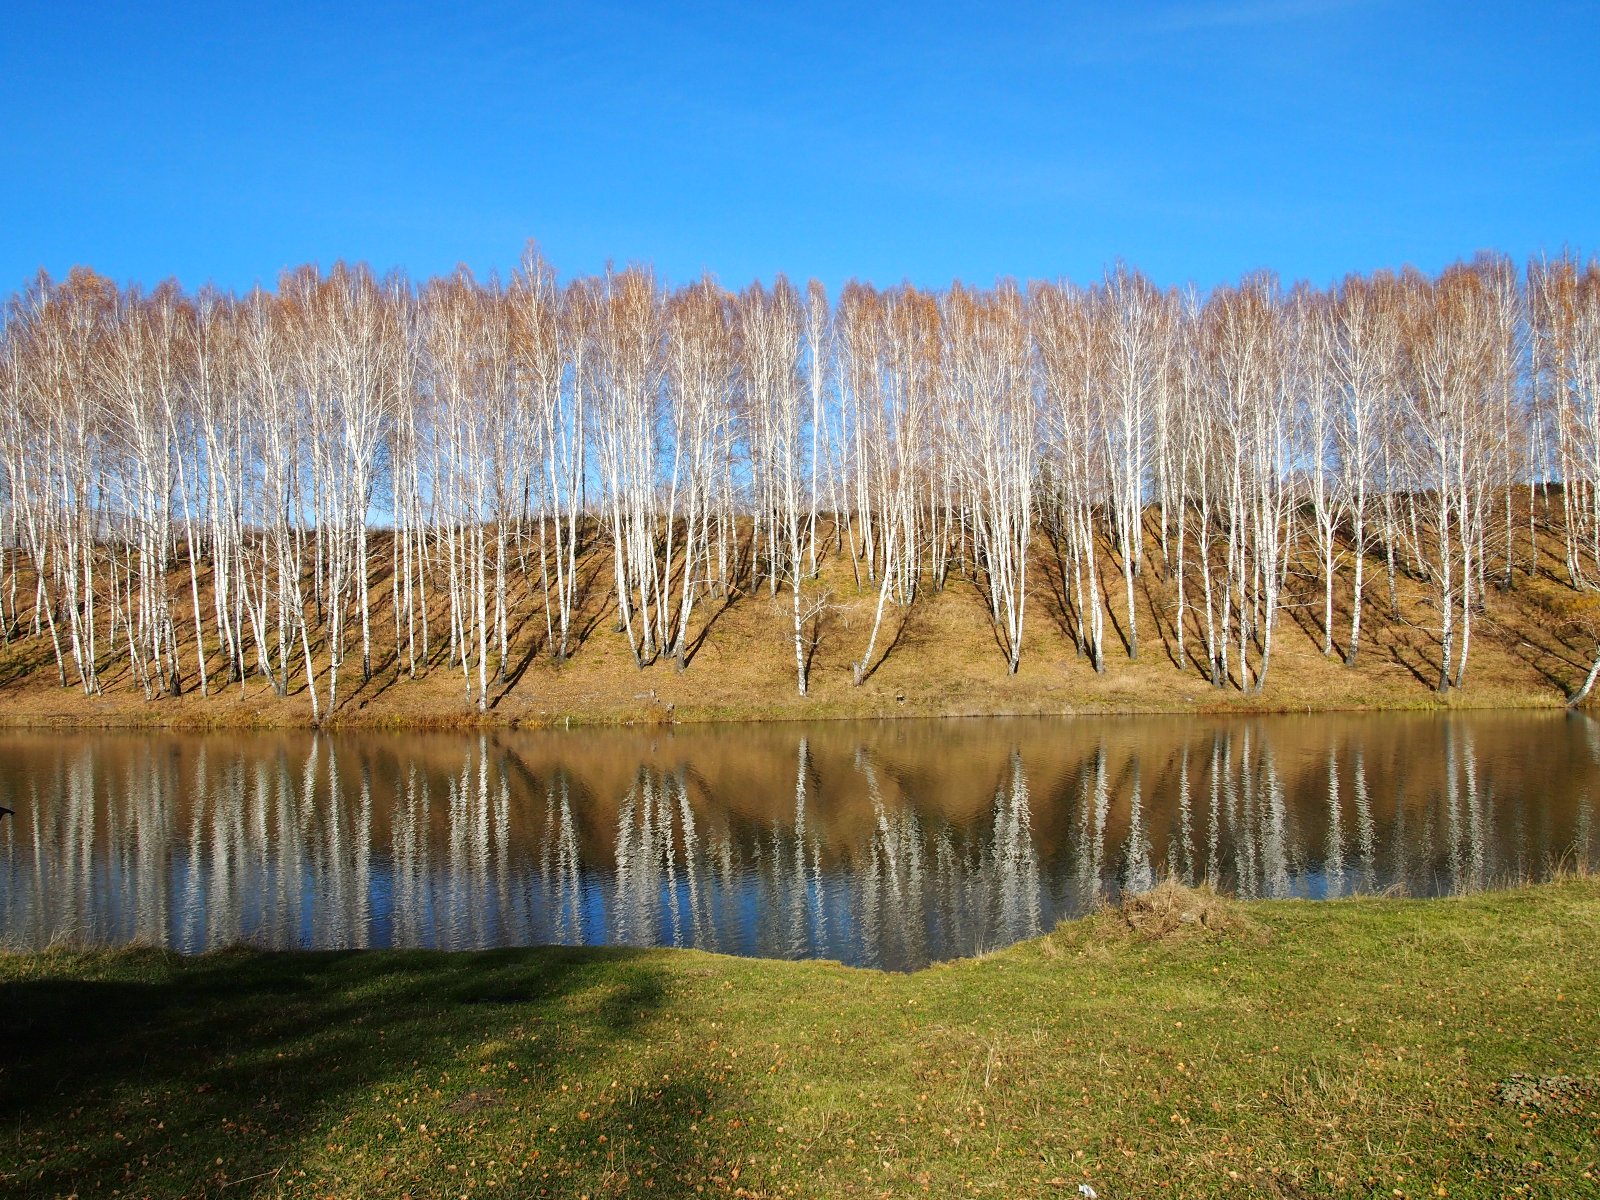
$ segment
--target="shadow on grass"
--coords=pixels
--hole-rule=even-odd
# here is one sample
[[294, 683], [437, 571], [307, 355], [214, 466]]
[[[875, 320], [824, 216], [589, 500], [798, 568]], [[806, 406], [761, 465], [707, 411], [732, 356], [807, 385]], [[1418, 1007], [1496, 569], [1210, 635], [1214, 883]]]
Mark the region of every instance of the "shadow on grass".
[[927, 640], [923, 610], [919, 602], [924, 598], [918, 593], [914, 593], [909, 603], [901, 607], [898, 622], [891, 638], [877, 658], [861, 674], [857, 684], [865, 684], [898, 651], [922, 646]]
[[[718, 1084], [661, 1049], [649, 1031], [669, 1004], [659, 967], [638, 952], [552, 948], [464, 955], [425, 953], [265, 955], [236, 950], [187, 960], [158, 952], [133, 952], [107, 958], [33, 958], [35, 977], [0, 981], [0, 1130], [0, 1191], [9, 1196], [139, 1194], [244, 1196], [302, 1190], [366, 1195], [460, 1191], [469, 1156], [497, 1164], [513, 1194], [622, 1194], [638, 1170], [664, 1185], [715, 1169], [716, 1140], [692, 1137], [695, 1115], [718, 1103]], [[627, 1086], [627, 1097], [597, 1094], [597, 1080]]]

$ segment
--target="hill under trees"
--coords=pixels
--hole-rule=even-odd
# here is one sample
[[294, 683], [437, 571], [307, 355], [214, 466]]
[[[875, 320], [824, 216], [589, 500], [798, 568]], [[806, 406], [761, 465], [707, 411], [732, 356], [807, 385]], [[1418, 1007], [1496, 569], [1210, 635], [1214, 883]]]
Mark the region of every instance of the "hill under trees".
[[[1176, 580], [1162, 574], [1159, 553], [1135, 581], [1136, 620], [1147, 631], [1137, 660], [1128, 658], [1121, 609], [1106, 605], [1108, 652], [1102, 673], [1076, 644], [1082, 631], [1070, 595], [1047, 585], [1032, 600], [1020, 668], [1010, 673], [980, 586], [961, 573], [885, 615], [873, 657], [858, 685], [854, 673], [875, 619], [878, 594], [865, 578], [858, 591], [847, 550], [836, 554], [831, 530], [813, 584], [827, 602], [807, 629], [808, 693], [798, 694], [789, 647], [789, 597], [764, 586], [706, 603], [691, 622], [683, 669], [670, 657], [640, 668], [617, 624], [617, 607], [607, 586], [611, 547], [587, 544], [577, 557], [580, 580], [567, 658], [550, 655], [535, 578], [507, 589], [510, 606], [521, 615], [511, 629], [505, 677], [492, 665], [487, 708], [477, 709], [476, 681], [440, 638], [413, 671], [395, 646], [390, 533], [373, 535], [372, 624], [385, 641], [366, 680], [357, 662], [343, 664], [337, 711], [321, 713], [322, 723], [354, 727], [472, 727], [481, 725], [914, 715], [1295, 711], [1333, 709], [1560, 705], [1582, 682], [1600, 630], [1600, 603], [1554, 578], [1552, 557], [1540, 575], [1492, 592], [1479, 621], [1470, 686], [1441, 696], [1435, 689], [1439, 642], [1428, 584], [1401, 572], [1397, 580], [1398, 619], [1383, 598], [1367, 607], [1363, 648], [1354, 666], [1345, 665], [1343, 637], [1322, 654], [1318, 582], [1300, 557], [1287, 576], [1273, 678], [1261, 693], [1212, 685], [1205, 671], [1204, 644], [1192, 631], [1179, 661], [1175, 633]], [[95, 695], [61, 684], [47, 635], [15, 637], [0, 654], [0, 725], [305, 726], [312, 716], [304, 680], [294, 679], [284, 696], [254, 671], [232, 679], [218, 649], [209, 651], [208, 692], [201, 694], [191, 665], [176, 692], [144, 693], [125, 657], [105, 656]], [[1056, 549], [1040, 534], [1031, 549], [1031, 576], [1045, 581], [1060, 567]], [[309, 643], [318, 689], [330, 693], [324, 634]], [[1102, 561], [1102, 597], [1119, 596], [1123, 578]], [[211, 603], [212, 573], [202, 564], [198, 589], [203, 607]], [[175, 593], [188, 594], [189, 573], [179, 565], [170, 583]], [[439, 600], [429, 617], [435, 628], [448, 621], [447, 602]], [[194, 655], [192, 638], [177, 642], [181, 659]], [[1349, 622], [1348, 600], [1339, 601], [1334, 617]]]
[[84, 270], [13, 296], [0, 349], [0, 683], [11, 719], [167, 722], [429, 722], [1372, 705], [1557, 703], [1582, 682], [1596, 653], [1589, 601], [1600, 563], [1600, 264], [1568, 258], [1527, 267], [1487, 255], [1429, 278], [1413, 271], [1350, 278], [1327, 292], [1259, 277], [1204, 295], [1161, 290], [1124, 267], [1096, 284], [825, 290], [779, 281], [733, 294], [709, 279], [669, 290], [640, 268], [565, 284], [531, 251], [509, 281], [378, 279], [361, 266], [289, 272], [274, 295], [122, 289]]

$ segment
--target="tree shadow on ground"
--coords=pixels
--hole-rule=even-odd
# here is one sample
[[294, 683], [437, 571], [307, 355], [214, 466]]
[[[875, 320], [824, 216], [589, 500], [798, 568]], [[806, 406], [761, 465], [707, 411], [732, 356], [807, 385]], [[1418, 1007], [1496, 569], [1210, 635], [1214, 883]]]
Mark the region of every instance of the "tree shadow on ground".
[[532, 605], [510, 631], [508, 640], [512, 648], [522, 643], [523, 649], [519, 655], [514, 649], [508, 654], [503, 670], [499, 671], [495, 680], [497, 690], [487, 704], [492, 711], [519, 685], [532, 664], [542, 653], [548, 654], [552, 661], [562, 661], [559, 651], [558, 636], [553, 626], [544, 630], [535, 626]]
[[[1102, 587], [1102, 610], [1105, 621], [1120, 642], [1124, 654], [1130, 661], [1134, 660], [1130, 636], [1122, 620], [1119, 620], [1116, 609], [1111, 603], [1108, 589]], [[1124, 611], [1124, 617], [1128, 616]]]
[[824, 603], [811, 622], [809, 634], [805, 639], [804, 660], [805, 677], [808, 681], [812, 678], [817, 653], [824, 638], [829, 632], [833, 623], [831, 619], [833, 610]]
[[[32, 977], [0, 981], [0, 1010], [8, 1015], [0, 1040], [0, 1124], [4, 1129], [0, 1190], [9, 1195], [111, 1194], [114, 1189], [177, 1195], [249, 1195], [307, 1172], [300, 1188], [332, 1173], [335, 1192], [432, 1194], [459, 1187], [446, 1142], [499, 1142], [502, 1168], [521, 1147], [525, 1170], [537, 1164], [546, 1194], [618, 1194], [604, 1181], [626, 1130], [595, 1143], [591, 1117], [617, 1109], [593, 1094], [593, 1077], [612, 1076], [658, 1092], [627, 1118], [671, 1179], [716, 1150], [715, 1139], [691, 1142], [692, 1113], [717, 1100], [717, 1084], [678, 1062], [667, 1087], [650, 1029], [667, 1005], [667, 982], [649, 956], [627, 951], [552, 948], [476, 954], [263, 954], [231, 950], [188, 960], [158, 951], [134, 951], [106, 959], [21, 960]], [[336, 1138], [373, 1154], [398, 1150], [367, 1176], [320, 1152]], [[418, 1096], [404, 1108], [374, 1104], [374, 1096], [396, 1090]], [[540, 1154], [530, 1148], [526, 1110], [535, 1111]]]
[[1564, 696], [1570, 696], [1582, 682], [1593, 661], [1584, 661], [1569, 639], [1556, 632], [1547, 633], [1542, 640], [1535, 640], [1542, 633], [1535, 626], [1519, 630], [1507, 630], [1499, 640], [1502, 647], [1509, 656], [1527, 666]]
[[1041, 605], [1061, 636], [1072, 642], [1079, 656], [1084, 657], [1086, 640], [1082, 618], [1068, 594], [1066, 575], [1069, 568], [1061, 556], [1056, 553], [1033, 573], [1033, 578], [1045, 580], [1045, 588], [1030, 597]]
[[[1279, 610], [1288, 614], [1293, 624], [1318, 653], [1323, 653], [1323, 606], [1324, 598], [1320, 588], [1307, 586], [1305, 579], [1296, 579], [1294, 588], [1285, 590]], [[1349, 623], [1348, 604], [1343, 604], [1336, 596], [1333, 609], [1333, 633], [1330, 639], [1332, 651], [1325, 655], [1330, 661], [1344, 661], [1347, 646], [1342, 642], [1338, 632], [1341, 628], [1348, 633]]]
[[900, 608], [900, 614], [893, 635], [878, 657], [861, 672], [858, 684], [866, 684], [877, 672], [898, 650], [919, 645], [926, 641], [920, 595], [914, 595], [909, 603]]
[[713, 628], [735, 605], [743, 594], [737, 589], [730, 587], [695, 635], [687, 639], [684, 649], [683, 665], [685, 669], [692, 664], [706, 643]]
[[1386, 645], [1390, 659], [1403, 667], [1419, 682], [1432, 691], [1437, 690], [1442, 654], [1442, 642], [1439, 635], [1421, 626], [1412, 625], [1397, 629]]
[[[1168, 662], [1181, 672], [1184, 666], [1178, 655], [1176, 646], [1177, 622], [1182, 616], [1176, 612], [1176, 602], [1167, 595], [1168, 586], [1164, 581], [1152, 579], [1154, 572], [1147, 570], [1137, 577], [1138, 586], [1142, 589], [1151, 619], [1152, 630], [1159, 643]], [[1169, 604], [1173, 612], [1168, 612]]]

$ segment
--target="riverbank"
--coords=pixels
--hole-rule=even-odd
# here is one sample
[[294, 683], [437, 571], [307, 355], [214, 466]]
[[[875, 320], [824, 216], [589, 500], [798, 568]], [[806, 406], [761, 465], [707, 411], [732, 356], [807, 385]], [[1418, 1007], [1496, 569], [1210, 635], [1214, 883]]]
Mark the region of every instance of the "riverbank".
[[410, 952], [268, 955], [240, 950], [187, 959], [153, 951], [0, 956], [5, 1054], [0, 1059], [0, 1189], [9, 1195], [312, 1196], [932, 1195], [1062, 1196], [1086, 1181], [1102, 1196], [1581, 1195], [1597, 1187], [1600, 1128], [1600, 881], [1590, 878], [1452, 900], [1235, 903], [1187, 895], [1089, 919], [992, 955], [900, 977], [821, 964], [747, 960], [691, 952], [553, 949], [450, 955]]
[[[501, 680], [490, 669], [489, 706], [480, 712], [460, 665], [451, 666], [438, 649], [415, 672], [393, 654], [393, 630], [377, 622], [380, 650], [370, 679], [363, 680], [355, 654], [340, 673], [337, 708], [319, 713], [326, 727], [433, 729], [931, 716], [1277, 712], [1556, 707], [1581, 683], [1594, 654], [1592, 601], [1548, 575], [1520, 580], [1475, 618], [1471, 667], [1465, 689], [1437, 693], [1439, 642], [1425, 588], [1404, 580], [1398, 618], [1381, 602], [1364, 605], [1362, 644], [1355, 666], [1345, 666], [1341, 642], [1325, 656], [1310, 588], [1292, 592], [1278, 626], [1267, 685], [1260, 693], [1214, 687], [1199, 669], [1204, 647], [1191, 629], [1180, 652], [1171, 618], [1176, 594], [1150, 570], [1138, 595], [1139, 659], [1130, 660], [1113, 618], [1107, 633], [1106, 671], [1098, 674], [1077, 650], [1071, 617], [1043, 597], [1031, 608], [1019, 671], [1009, 674], [977, 586], [961, 578], [886, 616], [867, 676], [856, 686], [851, 667], [865, 649], [876, 604], [872, 592], [857, 593], [848, 569], [833, 561], [825, 581], [833, 597], [814, 630], [807, 695], [798, 694], [787, 595], [758, 592], [702, 608], [685, 668], [666, 660], [639, 669], [604, 597], [585, 612], [581, 642], [565, 662], [550, 658], [534, 632], [521, 634]], [[0, 726], [103, 728], [305, 728], [313, 724], [311, 700], [300, 674], [282, 698], [258, 675], [229, 685], [215, 654], [209, 666], [209, 695], [200, 693], [197, 670], [189, 666], [182, 694], [147, 699], [114, 654], [104, 658], [101, 695], [60, 685], [48, 637], [26, 637], [0, 650]], [[325, 659], [318, 680], [324, 710], [329, 689]]]

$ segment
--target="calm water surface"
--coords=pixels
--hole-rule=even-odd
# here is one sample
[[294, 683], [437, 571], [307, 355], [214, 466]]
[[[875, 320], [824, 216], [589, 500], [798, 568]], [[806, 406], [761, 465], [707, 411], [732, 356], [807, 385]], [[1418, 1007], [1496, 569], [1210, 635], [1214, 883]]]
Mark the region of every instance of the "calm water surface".
[[17, 811], [0, 825], [0, 947], [144, 943], [193, 952], [240, 942], [275, 948], [418, 946], [458, 949], [550, 943], [681, 945], [749, 955], [828, 958], [900, 970], [1003, 946], [1168, 873], [1254, 897], [1330, 897], [1395, 889], [1429, 897], [1547, 876], [1555, 866], [1592, 862], [1600, 851], [1593, 800], [1600, 785], [1600, 722], [1558, 714], [1066, 719], [865, 723], [481, 735], [0, 735], [0, 803]]

